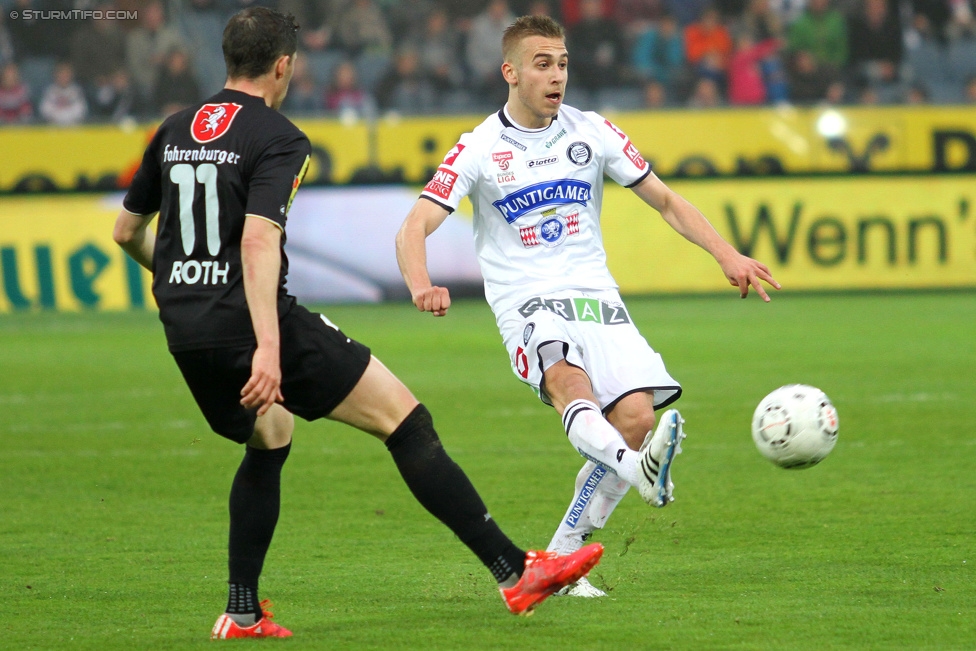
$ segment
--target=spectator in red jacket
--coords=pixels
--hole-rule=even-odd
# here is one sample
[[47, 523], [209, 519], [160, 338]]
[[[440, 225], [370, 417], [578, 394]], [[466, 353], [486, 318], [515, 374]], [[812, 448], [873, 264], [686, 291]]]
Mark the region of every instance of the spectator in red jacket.
[[756, 43], [751, 34], [744, 32], [736, 40], [736, 46], [729, 63], [728, 76], [728, 100], [730, 105], [757, 105], [767, 103], [768, 93], [761, 64], [763, 60], [776, 54], [782, 46], [781, 40], [772, 38]]

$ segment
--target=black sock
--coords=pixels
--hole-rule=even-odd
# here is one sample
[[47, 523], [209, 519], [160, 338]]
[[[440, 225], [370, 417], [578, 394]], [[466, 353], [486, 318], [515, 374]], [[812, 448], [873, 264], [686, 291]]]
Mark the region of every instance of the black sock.
[[246, 615], [254, 615], [255, 622], [262, 617], [262, 612], [257, 597], [257, 588], [236, 583], [230, 582], [229, 584], [228, 604], [225, 612], [229, 614]]
[[404, 480], [415, 497], [425, 508], [453, 531], [463, 543], [471, 549], [500, 583], [514, 574], [521, 575], [524, 569], [525, 552], [517, 547], [500, 529], [488, 513], [487, 508], [464, 472], [446, 453], [433, 427], [432, 418], [428, 410], [421, 404], [416, 407], [385, 442]]
[[266, 554], [271, 541], [280, 511], [280, 472], [290, 452], [290, 445], [272, 450], [264, 450], [248, 447], [233, 482], [230, 494], [229, 576], [230, 592], [227, 613], [254, 613], [260, 620], [261, 612], [257, 597], [258, 582]]

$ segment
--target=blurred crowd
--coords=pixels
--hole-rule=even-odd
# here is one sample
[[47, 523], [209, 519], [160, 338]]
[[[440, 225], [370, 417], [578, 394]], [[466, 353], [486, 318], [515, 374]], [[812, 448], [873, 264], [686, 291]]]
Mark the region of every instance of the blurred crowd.
[[[628, 110], [766, 105], [976, 103], [976, 0], [0, 0], [0, 123], [48, 123], [60, 125], [158, 119], [213, 93], [224, 84], [220, 39], [227, 17], [241, 8], [259, 3], [292, 13], [301, 25], [300, 54], [284, 112], [294, 116], [332, 116], [353, 120], [387, 113], [410, 114], [489, 112], [504, 103], [508, 91], [500, 74], [502, 33], [518, 14], [549, 14], [565, 24], [571, 63], [567, 103], [582, 109]], [[122, 19], [64, 18], [72, 9], [121, 12]]]

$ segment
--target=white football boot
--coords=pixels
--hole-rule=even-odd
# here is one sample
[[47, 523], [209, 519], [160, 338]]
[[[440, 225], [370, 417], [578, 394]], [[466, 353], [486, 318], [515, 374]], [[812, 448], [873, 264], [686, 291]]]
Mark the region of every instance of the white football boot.
[[605, 597], [607, 593], [592, 585], [585, 576], [574, 583], [566, 586], [554, 594], [557, 596], [568, 596], [590, 598]]
[[683, 429], [684, 420], [676, 409], [669, 409], [661, 417], [653, 436], [649, 433], [641, 447], [638, 463], [638, 490], [643, 500], [649, 504], [658, 508], [663, 508], [673, 501], [672, 491], [674, 487], [671, 478], [671, 470], [675, 456], [681, 452], [681, 441], [685, 436]]

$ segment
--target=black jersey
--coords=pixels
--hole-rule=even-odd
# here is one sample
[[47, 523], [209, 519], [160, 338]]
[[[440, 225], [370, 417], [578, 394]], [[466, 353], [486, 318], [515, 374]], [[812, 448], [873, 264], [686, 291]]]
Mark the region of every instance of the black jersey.
[[282, 257], [278, 294], [278, 315], [284, 315], [295, 302], [284, 287], [288, 264], [284, 249], [287, 211], [306, 170], [310, 152], [309, 140], [299, 129], [260, 98], [226, 88], [201, 104], [175, 114], [162, 123], [147, 149], [122, 206], [137, 216], [159, 213], [153, 262], [153, 290], [171, 351], [239, 345], [256, 341], [244, 293], [240, 246], [246, 214], [266, 219], [282, 228]]

